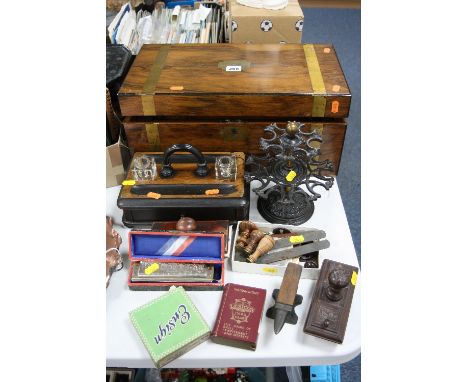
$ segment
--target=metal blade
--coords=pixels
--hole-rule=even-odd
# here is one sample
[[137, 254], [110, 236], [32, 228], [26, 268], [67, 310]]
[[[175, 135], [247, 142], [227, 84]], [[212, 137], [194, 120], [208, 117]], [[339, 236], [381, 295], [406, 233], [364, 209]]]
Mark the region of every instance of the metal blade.
[[266, 254], [258, 259], [257, 264], [268, 264], [283, 260], [294, 258], [309, 253], [317, 251], [324, 249], [329, 248], [330, 244], [328, 240], [321, 240], [313, 243], [294, 247], [292, 248], [271, 252]]
[[282, 309], [280, 309], [276, 307], [275, 310], [276, 310], [275, 314], [274, 323], [274, 330], [275, 334], [278, 334], [281, 330], [284, 325], [286, 318], [289, 312]]
[[312, 230], [308, 231], [297, 232], [297, 235], [279, 239], [275, 241], [274, 249], [277, 249], [289, 247], [295, 244], [306, 243], [319, 240], [326, 237], [326, 233], [322, 230]]

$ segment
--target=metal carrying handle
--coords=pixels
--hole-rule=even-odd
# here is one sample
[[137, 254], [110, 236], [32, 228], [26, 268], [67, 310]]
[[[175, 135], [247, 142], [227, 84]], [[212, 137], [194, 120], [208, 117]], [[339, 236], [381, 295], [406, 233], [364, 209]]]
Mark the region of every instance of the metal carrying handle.
[[165, 150], [162, 163], [162, 168], [160, 174], [161, 177], [166, 178], [172, 177], [175, 173], [175, 171], [172, 166], [170, 162], [170, 158], [174, 153], [179, 152], [188, 152], [195, 156], [198, 162], [197, 167], [195, 171], [195, 175], [200, 177], [204, 177], [208, 175], [208, 168], [207, 163], [203, 154], [195, 147], [189, 144], [175, 144]]

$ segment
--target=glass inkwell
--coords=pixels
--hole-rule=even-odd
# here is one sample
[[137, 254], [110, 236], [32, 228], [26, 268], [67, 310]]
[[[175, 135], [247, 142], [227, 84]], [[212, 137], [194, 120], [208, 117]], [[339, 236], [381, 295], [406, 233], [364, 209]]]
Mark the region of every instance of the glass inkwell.
[[157, 179], [157, 168], [156, 163], [153, 157], [147, 155], [144, 155], [134, 158], [132, 171], [133, 177], [136, 181], [149, 181]]
[[221, 180], [235, 181], [237, 174], [237, 164], [235, 155], [223, 155], [216, 157], [215, 163], [215, 173], [216, 179]]

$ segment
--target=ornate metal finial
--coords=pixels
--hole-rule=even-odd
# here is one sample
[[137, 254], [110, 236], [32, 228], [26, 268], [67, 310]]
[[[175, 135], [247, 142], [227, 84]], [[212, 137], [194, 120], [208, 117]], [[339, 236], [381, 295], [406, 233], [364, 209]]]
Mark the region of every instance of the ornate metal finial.
[[[247, 182], [258, 180], [262, 184], [252, 190], [259, 196], [258, 209], [261, 215], [268, 221], [274, 223], [299, 225], [309, 220], [314, 211], [313, 201], [317, 200], [321, 195], [314, 190], [317, 186], [323, 187], [327, 190], [332, 187], [335, 178], [322, 174], [333, 170], [333, 164], [328, 160], [318, 162], [317, 158], [320, 153], [320, 149], [313, 146], [314, 142], [322, 143], [322, 136], [315, 130], [308, 132], [303, 132], [304, 124], [294, 121], [288, 122], [285, 129], [280, 128], [275, 124], [271, 124], [263, 130], [272, 137], [260, 139], [260, 148], [264, 152], [263, 156], [250, 155], [246, 162], [246, 169], [245, 178]], [[272, 183], [273, 187], [268, 188]]]

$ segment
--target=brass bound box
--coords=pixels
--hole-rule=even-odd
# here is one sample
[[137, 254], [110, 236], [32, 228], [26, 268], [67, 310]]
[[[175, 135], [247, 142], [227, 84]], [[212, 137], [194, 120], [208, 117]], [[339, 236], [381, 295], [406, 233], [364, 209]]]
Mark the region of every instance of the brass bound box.
[[260, 152], [258, 142], [266, 126], [275, 122], [281, 127], [289, 120], [305, 122], [307, 132], [315, 130], [322, 135], [320, 159], [330, 159], [335, 165], [335, 173], [338, 168], [346, 130], [346, 119], [352, 96], [332, 45], [290, 44], [180, 44], [175, 45], [144, 45], [129, 71], [119, 91], [119, 103], [124, 119], [123, 123], [130, 148], [136, 151], [158, 151], [177, 142], [182, 137], [203, 151], [241, 151], [247, 154]]

